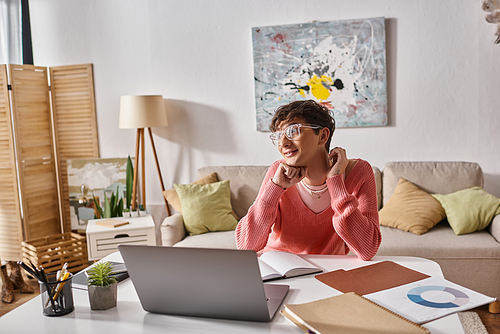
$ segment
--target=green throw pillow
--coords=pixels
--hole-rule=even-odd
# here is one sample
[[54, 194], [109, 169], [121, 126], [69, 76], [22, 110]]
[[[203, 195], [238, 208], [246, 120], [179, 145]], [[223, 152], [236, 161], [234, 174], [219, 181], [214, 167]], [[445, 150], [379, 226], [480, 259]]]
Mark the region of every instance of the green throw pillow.
[[456, 235], [467, 234], [475, 231], [479, 231], [487, 227], [496, 214], [500, 214], [500, 199], [488, 193], [482, 187], [473, 187], [445, 195], [439, 194], [432, 194], [441, 204], [445, 210], [448, 221]]
[[204, 185], [200, 184], [174, 184], [174, 187], [178, 194], [180, 199], [184, 224], [189, 235], [195, 235], [208, 232], [234, 230], [238, 222], [232, 212], [232, 208], [230, 198], [230, 190], [229, 179], [224, 181], [212, 183]]

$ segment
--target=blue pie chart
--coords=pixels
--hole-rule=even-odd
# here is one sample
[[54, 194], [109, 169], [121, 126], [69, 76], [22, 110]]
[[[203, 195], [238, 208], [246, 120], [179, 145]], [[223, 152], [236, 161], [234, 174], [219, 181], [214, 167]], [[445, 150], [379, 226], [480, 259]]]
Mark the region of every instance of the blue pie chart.
[[[456, 289], [448, 287], [442, 286], [420, 286], [412, 289], [407, 293], [407, 297], [413, 302], [420, 305], [428, 307], [437, 308], [450, 308], [459, 307], [465, 305], [469, 302], [469, 297], [464, 293]], [[422, 294], [428, 291], [440, 291], [452, 294], [456, 298], [452, 301], [440, 302], [430, 301], [423, 298]]]

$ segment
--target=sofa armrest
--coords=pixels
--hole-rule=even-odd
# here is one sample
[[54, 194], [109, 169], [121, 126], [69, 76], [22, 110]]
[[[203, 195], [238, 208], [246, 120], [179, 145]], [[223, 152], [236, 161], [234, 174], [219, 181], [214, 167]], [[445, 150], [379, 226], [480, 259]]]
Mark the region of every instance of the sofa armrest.
[[499, 242], [500, 242], [500, 215], [496, 215], [493, 219], [489, 226], [487, 228], [491, 235]]
[[184, 226], [182, 214], [178, 213], [171, 216], [166, 217], [160, 227], [162, 244], [164, 246], [172, 246], [178, 242], [184, 239], [187, 234]]

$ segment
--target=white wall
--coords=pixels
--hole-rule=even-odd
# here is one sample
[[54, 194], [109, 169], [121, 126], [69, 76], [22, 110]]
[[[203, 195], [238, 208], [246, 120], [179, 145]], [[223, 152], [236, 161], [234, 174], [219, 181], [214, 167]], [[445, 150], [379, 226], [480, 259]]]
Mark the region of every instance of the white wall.
[[[86, 63], [94, 63], [95, 86], [101, 157], [123, 157], [134, 154], [135, 130], [118, 130], [119, 100], [121, 95], [162, 94], [171, 107], [168, 112], [169, 127], [153, 129], [166, 189], [172, 187], [172, 183], [193, 182], [197, 168], [207, 165], [268, 165], [280, 157], [266, 133], [256, 132], [251, 27], [384, 16], [386, 20], [389, 126], [382, 127], [337, 129], [332, 145], [346, 147], [349, 157], [362, 157], [381, 169], [386, 161], [446, 161], [455, 160], [479, 162], [485, 174], [485, 189], [500, 198], [500, 118], [498, 114], [500, 107], [500, 45], [494, 45], [496, 27], [484, 20], [480, 0], [323, 0], [309, 1], [287, 0], [258, 0], [246, 1], [224, 0], [125, 0], [35, 0], [30, 2], [35, 65], [47, 66]], [[159, 204], [163, 202], [151, 150], [147, 142], [147, 204]]]

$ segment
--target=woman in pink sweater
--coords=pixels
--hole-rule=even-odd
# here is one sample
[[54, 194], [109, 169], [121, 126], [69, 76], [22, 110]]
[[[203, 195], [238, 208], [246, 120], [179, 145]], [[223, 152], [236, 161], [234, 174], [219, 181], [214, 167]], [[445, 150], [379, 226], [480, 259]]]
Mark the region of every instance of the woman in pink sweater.
[[311, 100], [296, 101], [278, 108], [271, 122], [271, 138], [284, 158], [271, 165], [265, 177], [257, 198], [245, 217], [241, 219], [236, 229], [236, 241], [238, 249], [250, 249], [260, 252], [275, 250], [286, 251], [295, 253], [344, 255], [351, 251], [363, 260], [369, 260], [377, 253], [381, 240], [377, 207], [376, 186], [372, 168], [368, 162], [360, 159], [347, 159], [345, 150], [339, 147], [329, 150], [331, 140], [335, 127], [335, 122], [326, 108]]

